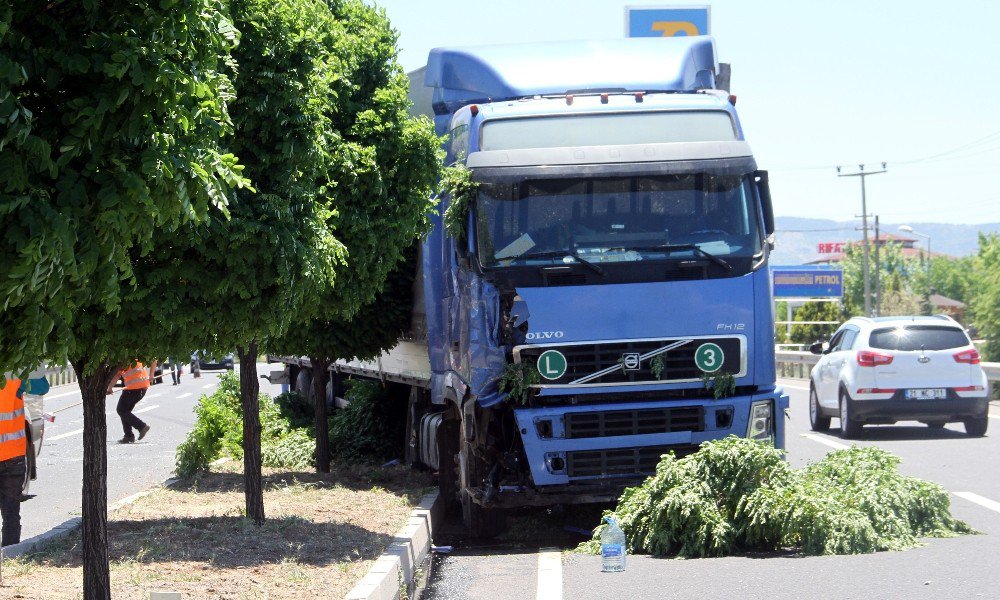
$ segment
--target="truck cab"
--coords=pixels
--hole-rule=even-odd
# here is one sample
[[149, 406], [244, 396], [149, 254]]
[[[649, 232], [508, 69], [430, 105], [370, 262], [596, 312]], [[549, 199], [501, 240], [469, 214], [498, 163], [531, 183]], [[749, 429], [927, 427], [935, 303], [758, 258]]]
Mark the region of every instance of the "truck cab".
[[446, 496], [461, 503], [466, 521], [475, 532], [488, 533], [505, 507], [614, 500], [623, 487], [650, 475], [663, 453], [690, 453], [703, 441], [734, 435], [768, 439], [782, 447], [787, 398], [775, 384], [772, 301], [767, 265], [774, 227], [766, 172], [758, 169], [728, 91], [714, 89], [718, 66], [711, 37], [541, 44], [432, 50], [425, 73], [439, 134], [446, 135], [447, 163], [465, 165], [477, 187], [462, 237], [448, 237], [438, 216], [422, 250], [423, 287], [431, 378], [428, 402], [419, 418], [437, 421], [414, 434], [419, 444], [437, 443], [437, 464]]

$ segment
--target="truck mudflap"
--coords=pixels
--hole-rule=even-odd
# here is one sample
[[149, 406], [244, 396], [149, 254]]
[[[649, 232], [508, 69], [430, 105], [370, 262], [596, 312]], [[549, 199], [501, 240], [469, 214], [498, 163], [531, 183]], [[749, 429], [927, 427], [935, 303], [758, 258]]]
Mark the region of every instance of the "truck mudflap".
[[[534, 485], [541, 492], [547, 487], [589, 484], [599, 488], [616, 480], [638, 481], [654, 472], [661, 456], [672, 451], [679, 456], [693, 452], [704, 442], [733, 435], [745, 437], [752, 433], [760, 439], [771, 439], [778, 448], [784, 448], [785, 419], [788, 397], [778, 388], [762, 393], [713, 399], [679, 401], [675, 400], [515, 409], [515, 416]], [[500, 496], [524, 492], [518, 489], [500, 489]]]

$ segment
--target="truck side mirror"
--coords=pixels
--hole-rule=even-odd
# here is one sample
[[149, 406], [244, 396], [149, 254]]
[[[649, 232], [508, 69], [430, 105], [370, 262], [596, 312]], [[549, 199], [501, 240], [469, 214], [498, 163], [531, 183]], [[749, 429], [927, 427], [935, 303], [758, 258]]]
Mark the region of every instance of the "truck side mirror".
[[759, 170], [754, 173], [755, 181], [760, 199], [763, 213], [764, 227], [765, 235], [769, 244], [773, 247], [774, 240], [773, 236], [775, 229], [773, 209], [772, 201], [769, 186], [768, 171]]

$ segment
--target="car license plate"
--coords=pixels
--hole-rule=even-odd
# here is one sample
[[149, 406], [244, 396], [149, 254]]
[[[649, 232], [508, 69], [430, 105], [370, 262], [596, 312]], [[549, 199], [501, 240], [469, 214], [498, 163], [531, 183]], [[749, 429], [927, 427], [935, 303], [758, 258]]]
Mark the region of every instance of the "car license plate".
[[905, 395], [906, 399], [918, 400], [941, 399], [946, 398], [946, 390], [943, 388], [930, 388], [926, 389], [912, 389], [906, 390]]

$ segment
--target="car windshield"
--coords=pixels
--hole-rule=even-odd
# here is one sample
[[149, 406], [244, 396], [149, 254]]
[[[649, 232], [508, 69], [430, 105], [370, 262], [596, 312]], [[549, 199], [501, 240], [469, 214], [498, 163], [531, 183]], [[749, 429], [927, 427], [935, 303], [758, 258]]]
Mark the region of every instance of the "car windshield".
[[481, 184], [477, 207], [477, 244], [481, 264], [486, 267], [577, 262], [576, 257], [595, 263], [612, 263], [655, 259], [705, 257], [706, 253], [717, 257], [752, 256], [761, 250], [758, 213], [749, 176], [715, 175], [702, 173], [674, 175], [529, 180]]
[[970, 341], [964, 331], [956, 327], [938, 326], [916, 326], [910, 326], [875, 329], [870, 336], [870, 347], [878, 349], [905, 351], [927, 350], [928, 351], [953, 349], [969, 345]]

